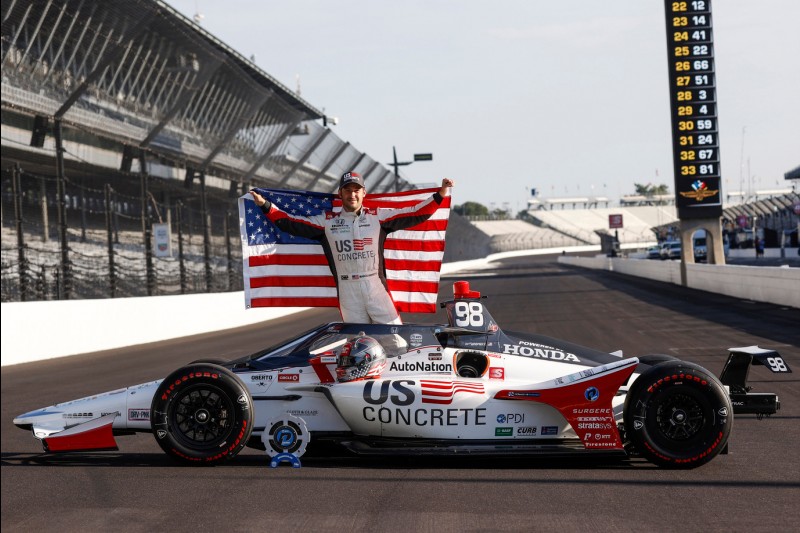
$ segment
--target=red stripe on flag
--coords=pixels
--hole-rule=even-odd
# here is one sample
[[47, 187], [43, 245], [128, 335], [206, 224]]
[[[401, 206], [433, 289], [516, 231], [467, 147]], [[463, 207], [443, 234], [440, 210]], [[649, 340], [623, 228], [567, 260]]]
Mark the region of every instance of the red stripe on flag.
[[446, 229], [448, 223], [448, 219], [440, 220], [430, 220], [430, 219], [426, 221], [406, 229], [405, 231], [442, 231]]
[[277, 298], [251, 298], [251, 307], [338, 307], [338, 299], [333, 297], [301, 297], [293, 298], [283, 297]]
[[439, 271], [441, 266], [441, 261], [419, 261], [385, 258], [385, 268], [389, 270], [399, 270], [422, 271]]
[[252, 267], [272, 265], [323, 265], [328, 266], [327, 259], [323, 253], [310, 255], [302, 254], [277, 254], [253, 256], [249, 257], [249, 266]]
[[438, 294], [438, 282], [430, 281], [413, 281], [389, 279], [387, 282], [390, 291], [414, 292]]
[[[423, 201], [427, 200], [429, 196], [414, 198], [408, 200], [396, 201], [392, 201], [381, 198], [372, 198], [368, 195], [364, 201], [364, 206], [371, 208], [380, 208], [399, 209], [414, 206]], [[434, 203], [428, 207], [448, 209], [450, 206], [450, 197], [444, 197], [441, 204]]]
[[391, 250], [414, 251], [434, 252], [439, 251], [444, 251], [445, 247], [445, 241], [433, 240], [429, 241], [386, 238], [384, 249]]
[[436, 304], [434, 303], [408, 302], [395, 301], [395, 306], [398, 312], [409, 313], [434, 313], [437, 311]]
[[270, 276], [268, 277], [258, 277], [250, 278], [250, 288], [269, 287], [337, 287], [333, 276]]

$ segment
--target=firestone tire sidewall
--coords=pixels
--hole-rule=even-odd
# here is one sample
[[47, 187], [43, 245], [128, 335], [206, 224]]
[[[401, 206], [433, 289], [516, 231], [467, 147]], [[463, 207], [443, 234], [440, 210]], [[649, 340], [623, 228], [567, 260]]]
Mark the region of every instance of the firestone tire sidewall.
[[[251, 434], [254, 415], [252, 398], [248, 390], [235, 374], [223, 367], [208, 363], [189, 365], [175, 371], [162, 381], [155, 394], [151, 406], [151, 420], [152, 430], [157, 442], [166, 453], [182, 462], [195, 464], [214, 465], [231, 459], [243, 449]], [[220, 436], [207, 442], [193, 440], [194, 432], [187, 430], [186, 425], [177, 422], [195, 416], [192, 412], [187, 413], [186, 405], [204, 395], [212, 396], [212, 406], [205, 415], [218, 422], [215, 418], [221, 414], [225, 419], [224, 427], [215, 427]], [[196, 408], [191, 406], [188, 411]]]
[[681, 361], [668, 361], [652, 367], [636, 379], [626, 399], [624, 417], [626, 432], [637, 451], [656, 465], [674, 468], [693, 468], [708, 462], [724, 449], [733, 426], [733, 409], [724, 387], [714, 375], [698, 365]]

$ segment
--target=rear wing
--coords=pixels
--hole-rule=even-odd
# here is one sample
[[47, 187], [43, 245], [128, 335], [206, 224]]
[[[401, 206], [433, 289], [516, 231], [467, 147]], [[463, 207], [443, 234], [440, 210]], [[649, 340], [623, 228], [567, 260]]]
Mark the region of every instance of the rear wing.
[[750, 393], [751, 387], [746, 384], [750, 367], [754, 365], [761, 365], [765, 366], [774, 373], [788, 373], [792, 372], [785, 360], [774, 350], [764, 349], [757, 346], [749, 346], [747, 347], [729, 348], [730, 355], [720, 376], [720, 381], [729, 387], [731, 400], [735, 414], [755, 414], [760, 418], [776, 413], [780, 408], [780, 403], [776, 394], [770, 393]]

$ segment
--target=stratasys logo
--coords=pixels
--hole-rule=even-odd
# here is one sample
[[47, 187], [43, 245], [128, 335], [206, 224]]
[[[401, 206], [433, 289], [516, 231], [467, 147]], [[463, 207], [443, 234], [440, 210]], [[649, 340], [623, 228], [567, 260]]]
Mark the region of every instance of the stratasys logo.
[[517, 345], [503, 344], [503, 353], [515, 355], [561, 361], [567, 361], [580, 363], [580, 359], [574, 354], [552, 349]]
[[443, 363], [419, 361], [420, 362], [392, 362], [389, 368], [390, 371], [411, 372], [453, 372], [452, 364], [448, 363]]

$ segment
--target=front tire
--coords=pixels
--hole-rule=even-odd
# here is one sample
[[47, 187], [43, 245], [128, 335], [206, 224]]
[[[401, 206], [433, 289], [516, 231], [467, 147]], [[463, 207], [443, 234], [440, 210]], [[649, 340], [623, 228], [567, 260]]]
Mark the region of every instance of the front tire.
[[158, 443], [165, 452], [180, 461], [188, 463], [212, 465], [226, 461], [238, 454], [246, 444], [252, 431], [253, 411], [253, 400], [248, 390], [235, 374], [219, 365], [202, 363], [189, 365], [173, 372], [159, 385], [151, 405], [152, 429]]
[[710, 461], [725, 448], [733, 423], [731, 402], [723, 386], [715, 376], [698, 365], [681, 361], [668, 361], [653, 366], [636, 379], [629, 391], [625, 401], [624, 420], [626, 434], [638, 452], [656, 465], [674, 468], [694, 468]]

